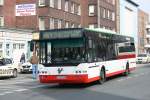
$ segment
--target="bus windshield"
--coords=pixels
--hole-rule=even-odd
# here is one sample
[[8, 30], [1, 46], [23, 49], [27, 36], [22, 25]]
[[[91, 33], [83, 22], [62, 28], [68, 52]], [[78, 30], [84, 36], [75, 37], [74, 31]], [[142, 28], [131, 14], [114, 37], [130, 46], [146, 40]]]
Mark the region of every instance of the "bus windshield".
[[64, 47], [60, 48], [52, 48], [52, 59], [53, 63], [63, 63], [61, 62], [70, 63], [79, 63], [80, 61], [80, 63], [85, 61], [85, 52], [84, 48], [80, 47]]
[[45, 64], [49, 66], [50, 65], [60, 65], [63, 64], [61, 65], [69, 64], [67, 65], [72, 64], [70, 65], [74, 64], [78, 64], [81, 63], [86, 62], [85, 49], [83, 39], [74, 39], [66, 40], [68, 39], [64, 39], [62, 40], [56, 40], [46, 41], [40, 42], [40, 48], [39, 50], [40, 54], [39, 52], [40, 56], [39, 54], [40, 62], [41, 64]]

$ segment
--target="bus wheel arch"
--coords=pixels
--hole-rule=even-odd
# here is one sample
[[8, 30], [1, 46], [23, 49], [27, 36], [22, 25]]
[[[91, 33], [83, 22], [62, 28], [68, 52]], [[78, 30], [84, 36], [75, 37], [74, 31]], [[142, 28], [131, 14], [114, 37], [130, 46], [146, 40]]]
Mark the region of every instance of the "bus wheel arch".
[[106, 80], [106, 73], [105, 66], [102, 66], [100, 72], [100, 76], [99, 74], [100, 79], [98, 81], [99, 84], [103, 84]]

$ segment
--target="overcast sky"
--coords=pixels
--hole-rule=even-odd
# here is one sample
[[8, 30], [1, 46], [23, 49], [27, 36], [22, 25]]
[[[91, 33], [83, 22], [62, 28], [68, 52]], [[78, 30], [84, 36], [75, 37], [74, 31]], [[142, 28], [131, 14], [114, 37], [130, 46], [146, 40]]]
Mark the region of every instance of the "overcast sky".
[[143, 10], [148, 13], [149, 13], [150, 16], [150, 0], [132, 0], [138, 3], [139, 4], [139, 8], [142, 10]]

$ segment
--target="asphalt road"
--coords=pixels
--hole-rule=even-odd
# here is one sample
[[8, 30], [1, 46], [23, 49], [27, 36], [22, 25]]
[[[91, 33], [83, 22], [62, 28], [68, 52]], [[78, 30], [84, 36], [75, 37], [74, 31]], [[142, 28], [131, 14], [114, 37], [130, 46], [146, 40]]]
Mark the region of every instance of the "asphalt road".
[[124, 76], [120, 76], [114, 77], [109, 79], [102, 85], [97, 84], [96, 82], [91, 84], [85, 85], [72, 85], [60, 86], [56, 84], [51, 84], [49, 85], [45, 84], [41, 84], [36, 80], [31, 79], [31, 74], [20, 74], [18, 78], [4, 79], [0, 79], [0, 100], [150, 100], [150, 65], [146, 64], [148, 65], [138, 65], [138, 66], [135, 71], [130, 74], [130, 75], [126, 77]]

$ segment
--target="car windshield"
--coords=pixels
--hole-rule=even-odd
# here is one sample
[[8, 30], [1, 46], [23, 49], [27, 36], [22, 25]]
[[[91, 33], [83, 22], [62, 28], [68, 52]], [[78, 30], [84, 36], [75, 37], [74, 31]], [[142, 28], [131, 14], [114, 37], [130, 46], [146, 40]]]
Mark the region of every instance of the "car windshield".
[[138, 57], [147, 57], [147, 54], [139, 54]]

